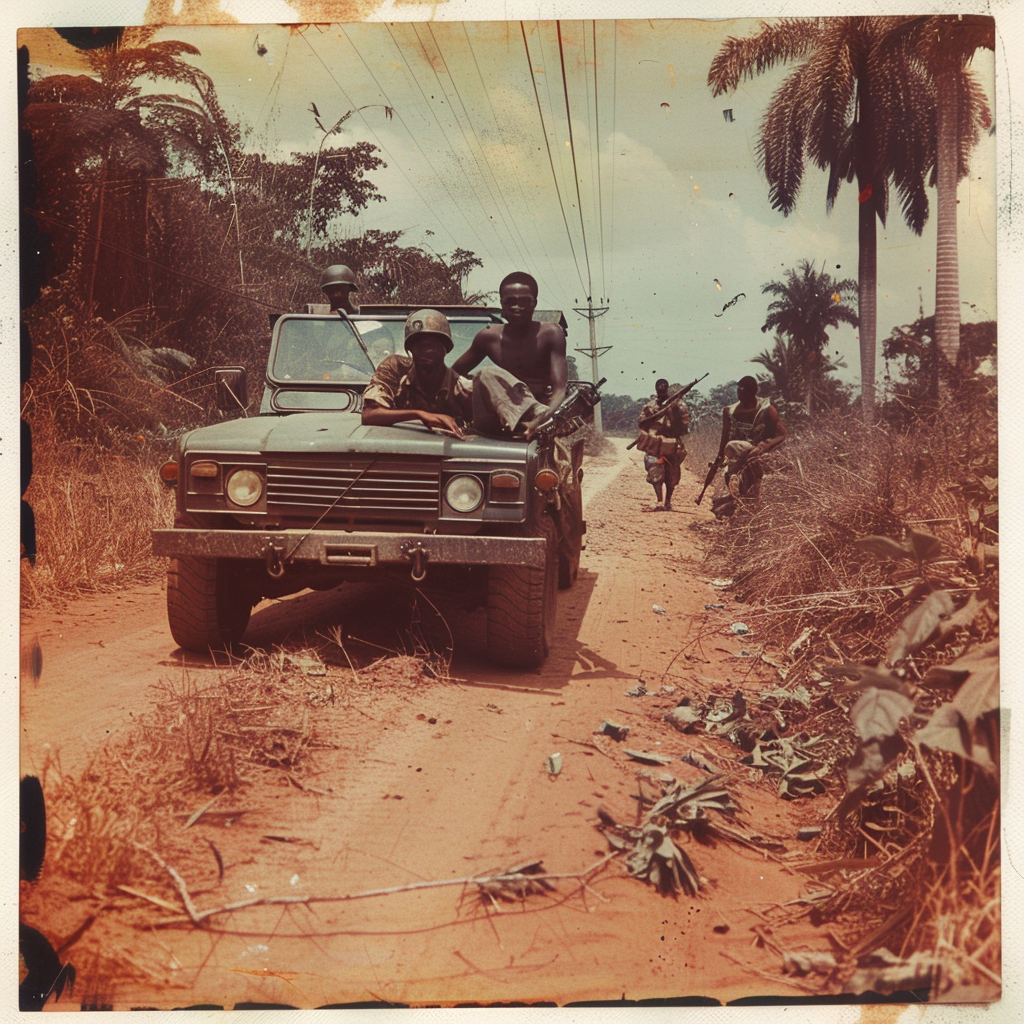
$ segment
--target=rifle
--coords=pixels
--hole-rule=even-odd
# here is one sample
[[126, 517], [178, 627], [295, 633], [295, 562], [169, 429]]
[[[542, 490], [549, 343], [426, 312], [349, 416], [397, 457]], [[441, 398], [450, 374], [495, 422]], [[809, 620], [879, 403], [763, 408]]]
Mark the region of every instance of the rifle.
[[706, 491], [713, 481], [725, 458], [721, 455], [716, 457], [715, 461], [709, 464], [709, 470], [705, 478], [702, 490], [695, 503], [699, 506]]
[[598, 404], [601, 399], [598, 389], [606, 382], [606, 378], [601, 378], [596, 384], [586, 381], [579, 381], [576, 389], [564, 398], [550, 416], [535, 429], [532, 436], [540, 442], [542, 446], [548, 444], [553, 438], [573, 433], [584, 425], [584, 415]]
[[[652, 422], [663, 414], [667, 409], [691, 390], [702, 380], [709, 375], [706, 373], [701, 377], [696, 379], [689, 384], [683, 387], [674, 394], [667, 398], [657, 413], [653, 414], [645, 419], [641, 419], [639, 423], [640, 429], [643, 429], [646, 424]], [[636, 446], [637, 442], [636, 440], [627, 446], [627, 451]]]

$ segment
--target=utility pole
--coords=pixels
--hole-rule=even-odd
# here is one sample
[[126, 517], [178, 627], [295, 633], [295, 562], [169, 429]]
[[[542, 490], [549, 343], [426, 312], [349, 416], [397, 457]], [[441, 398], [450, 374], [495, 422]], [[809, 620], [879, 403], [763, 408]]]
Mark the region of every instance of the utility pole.
[[[587, 296], [588, 305], [584, 308], [573, 307], [575, 312], [588, 319], [590, 340], [589, 348], [576, 348], [576, 352], [589, 355], [591, 360], [591, 378], [594, 383], [600, 380], [598, 368], [598, 356], [605, 353], [611, 349], [611, 345], [597, 347], [595, 320], [609, 310], [608, 306], [594, 307], [591, 296]], [[603, 433], [600, 402], [594, 408], [594, 426], [598, 436]]]

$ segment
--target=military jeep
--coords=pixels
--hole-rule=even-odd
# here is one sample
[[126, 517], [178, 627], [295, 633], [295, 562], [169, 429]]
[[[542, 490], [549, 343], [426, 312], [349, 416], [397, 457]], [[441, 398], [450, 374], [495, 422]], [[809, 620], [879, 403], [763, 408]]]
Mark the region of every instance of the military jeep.
[[[486, 652], [497, 664], [534, 668], [545, 659], [552, 639], [558, 589], [571, 586], [578, 571], [583, 531], [581, 422], [576, 417], [557, 461], [550, 438], [527, 442], [468, 433], [464, 441], [410, 421], [390, 426], [361, 425], [362, 393], [381, 358], [403, 350], [405, 307], [365, 309], [359, 316], [284, 314], [274, 320], [260, 414], [246, 417], [245, 370], [241, 366], [217, 369], [218, 407], [243, 414], [183, 435], [174, 458], [160, 469], [163, 480], [176, 489], [175, 528], [154, 530], [153, 553], [170, 556], [166, 603], [171, 634], [181, 648], [197, 651], [222, 648], [241, 640], [258, 601], [390, 572], [452, 588], [487, 610]], [[449, 366], [484, 325], [501, 321], [498, 312], [480, 307], [444, 307], [456, 341]]]

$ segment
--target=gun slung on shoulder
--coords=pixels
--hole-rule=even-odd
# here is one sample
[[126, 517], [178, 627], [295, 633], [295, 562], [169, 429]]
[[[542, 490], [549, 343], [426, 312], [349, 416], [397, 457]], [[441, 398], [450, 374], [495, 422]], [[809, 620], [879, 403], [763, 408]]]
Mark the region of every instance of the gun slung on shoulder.
[[606, 383], [606, 378], [602, 378], [595, 384], [581, 381], [579, 388], [562, 400], [550, 417], [535, 430], [534, 436], [541, 440], [557, 436], [564, 428], [573, 426], [572, 421], [599, 403], [601, 399], [598, 389]]
[[[642, 429], [648, 424], [661, 417], [670, 406], [684, 396], [709, 374], [705, 373], [704, 375], [696, 379], [669, 397], [656, 413], [639, 421], [639, 427]], [[637, 441], [633, 441], [627, 447], [627, 451], [636, 446]]]

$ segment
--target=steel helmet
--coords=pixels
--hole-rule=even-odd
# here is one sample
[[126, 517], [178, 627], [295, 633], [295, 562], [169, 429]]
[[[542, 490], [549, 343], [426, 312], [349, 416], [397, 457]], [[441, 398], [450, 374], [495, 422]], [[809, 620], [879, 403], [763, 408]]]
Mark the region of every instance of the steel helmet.
[[348, 285], [354, 290], [358, 290], [358, 286], [354, 272], [347, 266], [338, 264], [327, 267], [322, 273], [320, 283], [321, 291], [331, 286], [342, 285]]
[[407, 319], [405, 326], [405, 346], [408, 351], [410, 341], [414, 339], [421, 334], [434, 334], [444, 337], [446, 352], [450, 353], [454, 347], [450, 326], [446, 317], [439, 311], [432, 309], [421, 309], [411, 314]]

